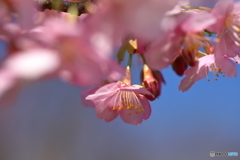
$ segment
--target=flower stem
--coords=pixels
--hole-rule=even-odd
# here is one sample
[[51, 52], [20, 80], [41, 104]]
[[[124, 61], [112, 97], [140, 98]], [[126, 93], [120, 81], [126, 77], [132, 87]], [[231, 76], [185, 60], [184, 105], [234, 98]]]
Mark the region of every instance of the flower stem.
[[147, 63], [146, 59], [143, 54], [138, 54], [140, 55], [142, 59], [144, 64], [148, 64]]
[[131, 69], [132, 61], [132, 55], [134, 54], [129, 54], [128, 65]]

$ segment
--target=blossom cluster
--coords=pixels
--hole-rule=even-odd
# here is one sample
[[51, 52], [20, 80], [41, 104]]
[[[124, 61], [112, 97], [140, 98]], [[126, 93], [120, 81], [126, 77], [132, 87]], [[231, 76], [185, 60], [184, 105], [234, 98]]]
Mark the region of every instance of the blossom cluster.
[[[81, 93], [82, 102], [86, 106], [94, 106], [98, 118], [109, 122], [113, 120], [119, 115], [125, 123], [137, 125], [151, 116], [151, 107], [149, 101], [153, 101], [161, 95], [161, 84], [165, 82], [161, 70], [171, 65], [174, 72], [180, 76], [184, 76], [178, 89], [184, 92], [190, 89], [195, 82], [204, 78], [208, 79], [208, 72], [212, 73], [216, 80], [221, 76], [232, 77], [237, 77], [236, 63], [240, 63], [239, 53], [240, 49], [240, 2], [235, 2], [231, 0], [219, 0], [213, 8], [198, 6], [191, 6], [191, 2], [175, 0], [162, 1], [158, 0], [97, 0], [84, 2], [84, 14], [80, 13], [79, 8], [74, 5], [79, 0], [57, 1], [48, 0], [51, 4], [53, 10], [39, 10], [39, 5], [45, 4], [47, 0], [0, 0], [0, 37], [1, 43], [6, 45], [6, 51], [2, 55], [0, 70], [0, 105], [6, 105], [14, 101], [18, 93], [24, 85], [37, 81], [57, 77], [68, 83], [84, 87], [91, 88]], [[131, 72], [132, 57], [136, 55], [142, 60], [141, 82], [137, 85], [132, 85]], [[129, 56], [126, 67], [121, 63]], [[59, 8], [63, 8], [60, 4], [64, 4], [64, 12]], [[65, 8], [66, 4], [72, 4]]]

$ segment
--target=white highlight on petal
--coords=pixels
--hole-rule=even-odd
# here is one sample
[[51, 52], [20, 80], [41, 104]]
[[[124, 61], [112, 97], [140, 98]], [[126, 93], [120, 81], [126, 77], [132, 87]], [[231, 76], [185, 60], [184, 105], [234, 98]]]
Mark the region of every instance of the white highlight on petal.
[[7, 68], [15, 75], [20, 78], [31, 79], [35, 79], [40, 78], [40, 77], [50, 73], [57, 69], [60, 63], [59, 57], [57, 55], [54, 51], [45, 49], [34, 49], [23, 52], [21, 52], [17, 53], [8, 59], [6, 61], [4, 65]]
[[233, 32], [233, 36], [235, 37], [237, 41], [240, 41], [240, 39], [237, 33], [235, 32]]
[[237, 26], [233, 25], [232, 24], [232, 29], [233, 29], [238, 32], [240, 32], [240, 30]]

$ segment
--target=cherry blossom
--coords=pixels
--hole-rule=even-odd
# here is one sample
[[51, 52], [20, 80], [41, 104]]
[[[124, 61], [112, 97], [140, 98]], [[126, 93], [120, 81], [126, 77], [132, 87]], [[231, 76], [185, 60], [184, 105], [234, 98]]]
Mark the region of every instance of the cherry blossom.
[[172, 62], [178, 55], [181, 50], [181, 54], [190, 66], [194, 66], [197, 61], [198, 49], [201, 47], [206, 48], [208, 51], [211, 46], [207, 37], [204, 36], [201, 32], [209, 26], [215, 23], [215, 18], [207, 12], [203, 11], [201, 12], [192, 12], [182, 13], [175, 15], [168, 15], [165, 22], [168, 27], [167, 33], [164, 38], [157, 40], [150, 45], [149, 49], [146, 54], [147, 61], [150, 67], [156, 69], [161, 69], [165, 68], [172, 63]]
[[[35, 28], [32, 32], [33, 36], [37, 36], [39, 41], [46, 47], [57, 50], [61, 59], [61, 66], [59, 71], [59, 75], [67, 81], [76, 84], [83, 85], [87, 85], [100, 84], [103, 79], [108, 78], [113, 80], [119, 79], [124, 72], [122, 68], [114, 61], [110, 59], [111, 57], [113, 48], [112, 48], [110, 40], [105, 35], [100, 33], [96, 33], [88, 34], [86, 28], [80, 26], [80, 25], [84, 26], [84, 24], [76, 22], [69, 23], [69, 19], [58, 18], [52, 17], [54, 18], [47, 19], [40, 28]], [[85, 39], [81, 38], [85, 36]]]
[[107, 122], [109, 122], [113, 120], [119, 115], [124, 122], [127, 123], [135, 125], [142, 123], [142, 121], [148, 119], [151, 113], [151, 109], [150, 105], [148, 101], [145, 97], [144, 94], [148, 95], [153, 96], [150, 92], [145, 89], [141, 87], [135, 86], [130, 86], [122, 83], [116, 82], [115, 83], [111, 83], [104, 86], [100, 88], [93, 94], [86, 97], [87, 100], [92, 100], [94, 104], [96, 109], [96, 113], [99, 119], [103, 119]]
[[216, 39], [217, 37], [217, 45], [216, 46], [217, 50], [215, 53], [217, 60], [223, 58], [224, 56], [225, 55], [232, 58], [239, 55], [240, 48], [239, 39], [240, 41], [239, 35], [240, 29], [240, 21], [239, 17], [240, 11], [239, 12], [240, 5], [239, 1], [234, 3], [232, 0], [220, 0], [214, 7], [211, 13], [217, 19], [217, 23], [209, 27], [209, 30], [211, 30], [217, 33]]
[[208, 77], [208, 72], [210, 71], [212, 72], [214, 77], [215, 77], [215, 80], [222, 75], [229, 77], [232, 77], [237, 75], [236, 67], [233, 61], [229, 59], [226, 56], [220, 63], [216, 63], [216, 60], [214, 55], [212, 54], [208, 55], [207, 55], [200, 58], [196, 66], [192, 67], [185, 71], [184, 75], [186, 75], [182, 80], [179, 86], [179, 90], [183, 91], [184, 92], [188, 90], [195, 82], [206, 77]]
[[[175, 73], [180, 76], [185, 75], [179, 86], [179, 90], [186, 91], [192, 87], [195, 82], [208, 76], [210, 71], [215, 80], [222, 76], [231, 77], [237, 77], [237, 65], [240, 61], [240, 3], [232, 0], [219, 0], [213, 8], [197, 5], [200, 4], [204, 5], [207, 1], [203, 0], [194, 1], [190, 0], [170, 0], [166, 1], [154, 0], [143, 1], [135, 0], [88, 0], [84, 1], [78, 0], [55, 1], [37, 0], [0, 0], [0, 40], [6, 44], [6, 50], [0, 60], [0, 104], [5, 106], [14, 101], [23, 86], [33, 82], [54, 78], [58, 78], [66, 82], [89, 90], [81, 91], [81, 102], [86, 106], [94, 107], [98, 118], [109, 122], [120, 116], [125, 123], [137, 125], [148, 119], [151, 114], [151, 107], [148, 100], [156, 100], [161, 94], [162, 85], [165, 81], [161, 73], [163, 69], [171, 65]], [[140, 84], [132, 85], [130, 69], [134, 57], [140, 57], [139, 65], [143, 68], [139, 73], [141, 80]], [[126, 55], [130, 56], [126, 65]]]
[[4, 104], [6, 105], [14, 102], [15, 99], [19, 90], [24, 84], [37, 80], [42, 79], [47, 76], [52, 74], [56, 71], [59, 66], [60, 61], [58, 57], [56, 52], [52, 50], [43, 49], [39, 48], [34, 48], [36, 49], [30, 49], [22, 52], [18, 52], [6, 58], [1, 67], [0, 72], [0, 104]]

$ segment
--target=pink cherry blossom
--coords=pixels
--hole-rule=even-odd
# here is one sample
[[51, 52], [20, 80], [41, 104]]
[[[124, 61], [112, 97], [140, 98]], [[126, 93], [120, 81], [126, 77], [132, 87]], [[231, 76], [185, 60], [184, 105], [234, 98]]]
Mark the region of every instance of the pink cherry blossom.
[[[1, 0], [0, 3], [0, 14], [1, 18], [0, 23], [6, 23], [5, 18], [7, 18], [9, 22], [9, 20], [16, 22], [24, 28], [29, 28], [33, 26], [35, 17], [37, 13], [36, 10], [35, 8], [34, 10], [34, 5], [33, 0], [20, 0], [22, 1], [16, 0]], [[17, 17], [16, 15], [17, 12]]]
[[201, 32], [209, 26], [215, 23], [215, 18], [207, 12], [203, 11], [201, 12], [192, 12], [182, 13], [175, 15], [167, 15], [164, 23], [166, 30], [166, 35], [162, 35], [165, 37], [157, 40], [150, 45], [149, 49], [146, 54], [147, 61], [150, 67], [154, 69], [161, 69], [165, 68], [172, 63], [172, 62], [179, 54], [180, 51], [190, 65], [194, 65], [196, 61], [199, 47], [207, 48], [211, 48], [208, 38], [204, 36]]
[[[238, 59], [239, 55], [240, 55], [238, 51], [236, 50], [240, 49], [239, 47], [232, 43], [231, 43], [232, 41], [229, 36], [229, 34], [223, 34], [221, 39], [220, 42], [216, 43], [214, 53], [216, 63], [220, 66], [219, 67], [227, 73], [229, 73], [227, 76], [230, 77], [236, 76], [236, 69], [232, 70], [232, 72], [230, 72], [231, 68], [236, 68], [235, 64], [233, 62], [234, 60], [237, 64], [238, 63], [240, 62]], [[229, 72], [228, 71], [229, 69]]]
[[[14, 23], [5, 23], [0, 30], [0, 34], [2, 33], [2, 39], [9, 43], [8, 53], [3, 61], [3, 64], [1, 68], [3, 81], [10, 78], [4, 78], [7, 77], [11, 77], [12, 80], [0, 90], [1, 94], [3, 95], [16, 86], [18, 86], [18, 78], [22, 81], [36, 81], [44, 77], [48, 78], [59, 77], [70, 83], [83, 86], [87, 85], [100, 84], [103, 79], [115, 80], [120, 79], [124, 72], [122, 68], [118, 63], [111, 59], [113, 50], [111, 42], [104, 34], [98, 33], [85, 33], [89, 31], [83, 29], [83, 24], [80, 25], [76, 19], [75, 20], [67, 19], [68, 17], [64, 15], [54, 16], [44, 19], [40, 26], [35, 27], [30, 30], [24, 30], [18, 25]], [[10, 75], [12, 76], [4, 76], [6, 75]]]
[[42, 26], [39, 27], [32, 30], [31, 34], [46, 47], [53, 49], [58, 51], [61, 59], [61, 67], [59, 73], [68, 82], [80, 85], [87, 85], [100, 84], [103, 79], [118, 80], [124, 74], [122, 67], [116, 62], [111, 59], [113, 50], [112, 44], [108, 37], [103, 34], [99, 32], [89, 32], [82, 22], [74, 21], [72, 22], [64, 18], [60, 18], [54, 17], [52, 18], [46, 19]]
[[216, 35], [217, 41], [216, 49], [215, 53], [216, 59], [217, 61], [225, 56], [232, 58], [233, 58], [239, 55], [240, 47], [240, 19], [239, 17], [240, 13], [239, 9], [240, 7], [240, 3], [238, 2], [234, 2], [231, 0], [220, 0], [214, 7], [211, 13], [217, 19], [217, 23], [209, 27], [209, 30], [212, 31], [217, 32], [217, 37]]
[[91, 17], [89, 20], [89, 28], [93, 30], [101, 30], [105, 33], [115, 37], [112, 39], [120, 41], [121, 37], [127, 34], [133, 34], [138, 37], [142, 37], [145, 39], [151, 39], [156, 36], [157, 33], [161, 32], [161, 28], [159, 25], [165, 12], [170, 9], [175, 5], [176, 5], [178, 0], [161, 1], [157, 0], [150, 0], [146, 1], [132, 0], [101, 0], [96, 3], [95, 7], [90, 7]]
[[103, 119], [107, 122], [114, 120], [119, 114], [121, 118], [125, 123], [136, 125], [140, 124], [143, 120], [147, 120], [149, 117], [151, 113], [151, 107], [148, 101], [145, 97], [144, 94], [153, 96], [149, 91], [141, 87], [135, 86], [130, 86], [122, 83], [116, 82], [115, 83], [111, 83], [104, 86], [98, 89], [95, 93], [90, 95], [85, 98], [88, 100], [92, 100], [95, 106], [97, 116], [99, 119]]
[[196, 66], [192, 67], [185, 71], [185, 73], [183, 73], [187, 76], [183, 78], [179, 86], [179, 90], [183, 91], [184, 92], [188, 90], [195, 82], [208, 76], [208, 72], [211, 71], [215, 77], [216, 78], [220, 76], [221, 74], [225, 74], [228, 77], [232, 77], [237, 75], [236, 67], [233, 61], [226, 57], [223, 59], [218, 63], [216, 63], [216, 60], [214, 55], [212, 53], [211, 55], [207, 55], [203, 57], [199, 58], [199, 60]]
[[[212, 31], [218, 32], [222, 31], [226, 29], [230, 29], [231, 32], [233, 28], [232, 27], [234, 20], [233, 22], [233, 18], [237, 18], [233, 15], [234, 3], [232, 0], [219, 0], [219, 1], [214, 7], [211, 12], [211, 13], [218, 21], [213, 26], [209, 27]], [[225, 28], [226, 27], [228, 28]]]
[[16, 98], [17, 94], [22, 86], [27, 83], [30, 82], [44, 78], [46, 76], [53, 74], [58, 69], [60, 61], [58, 56], [56, 52], [52, 50], [43, 49], [39, 48], [34, 48], [36, 49], [31, 49], [23, 51], [17, 52], [13, 55], [9, 56], [4, 60], [0, 70], [0, 104], [2, 105], [6, 105], [14, 102], [15, 98]]

